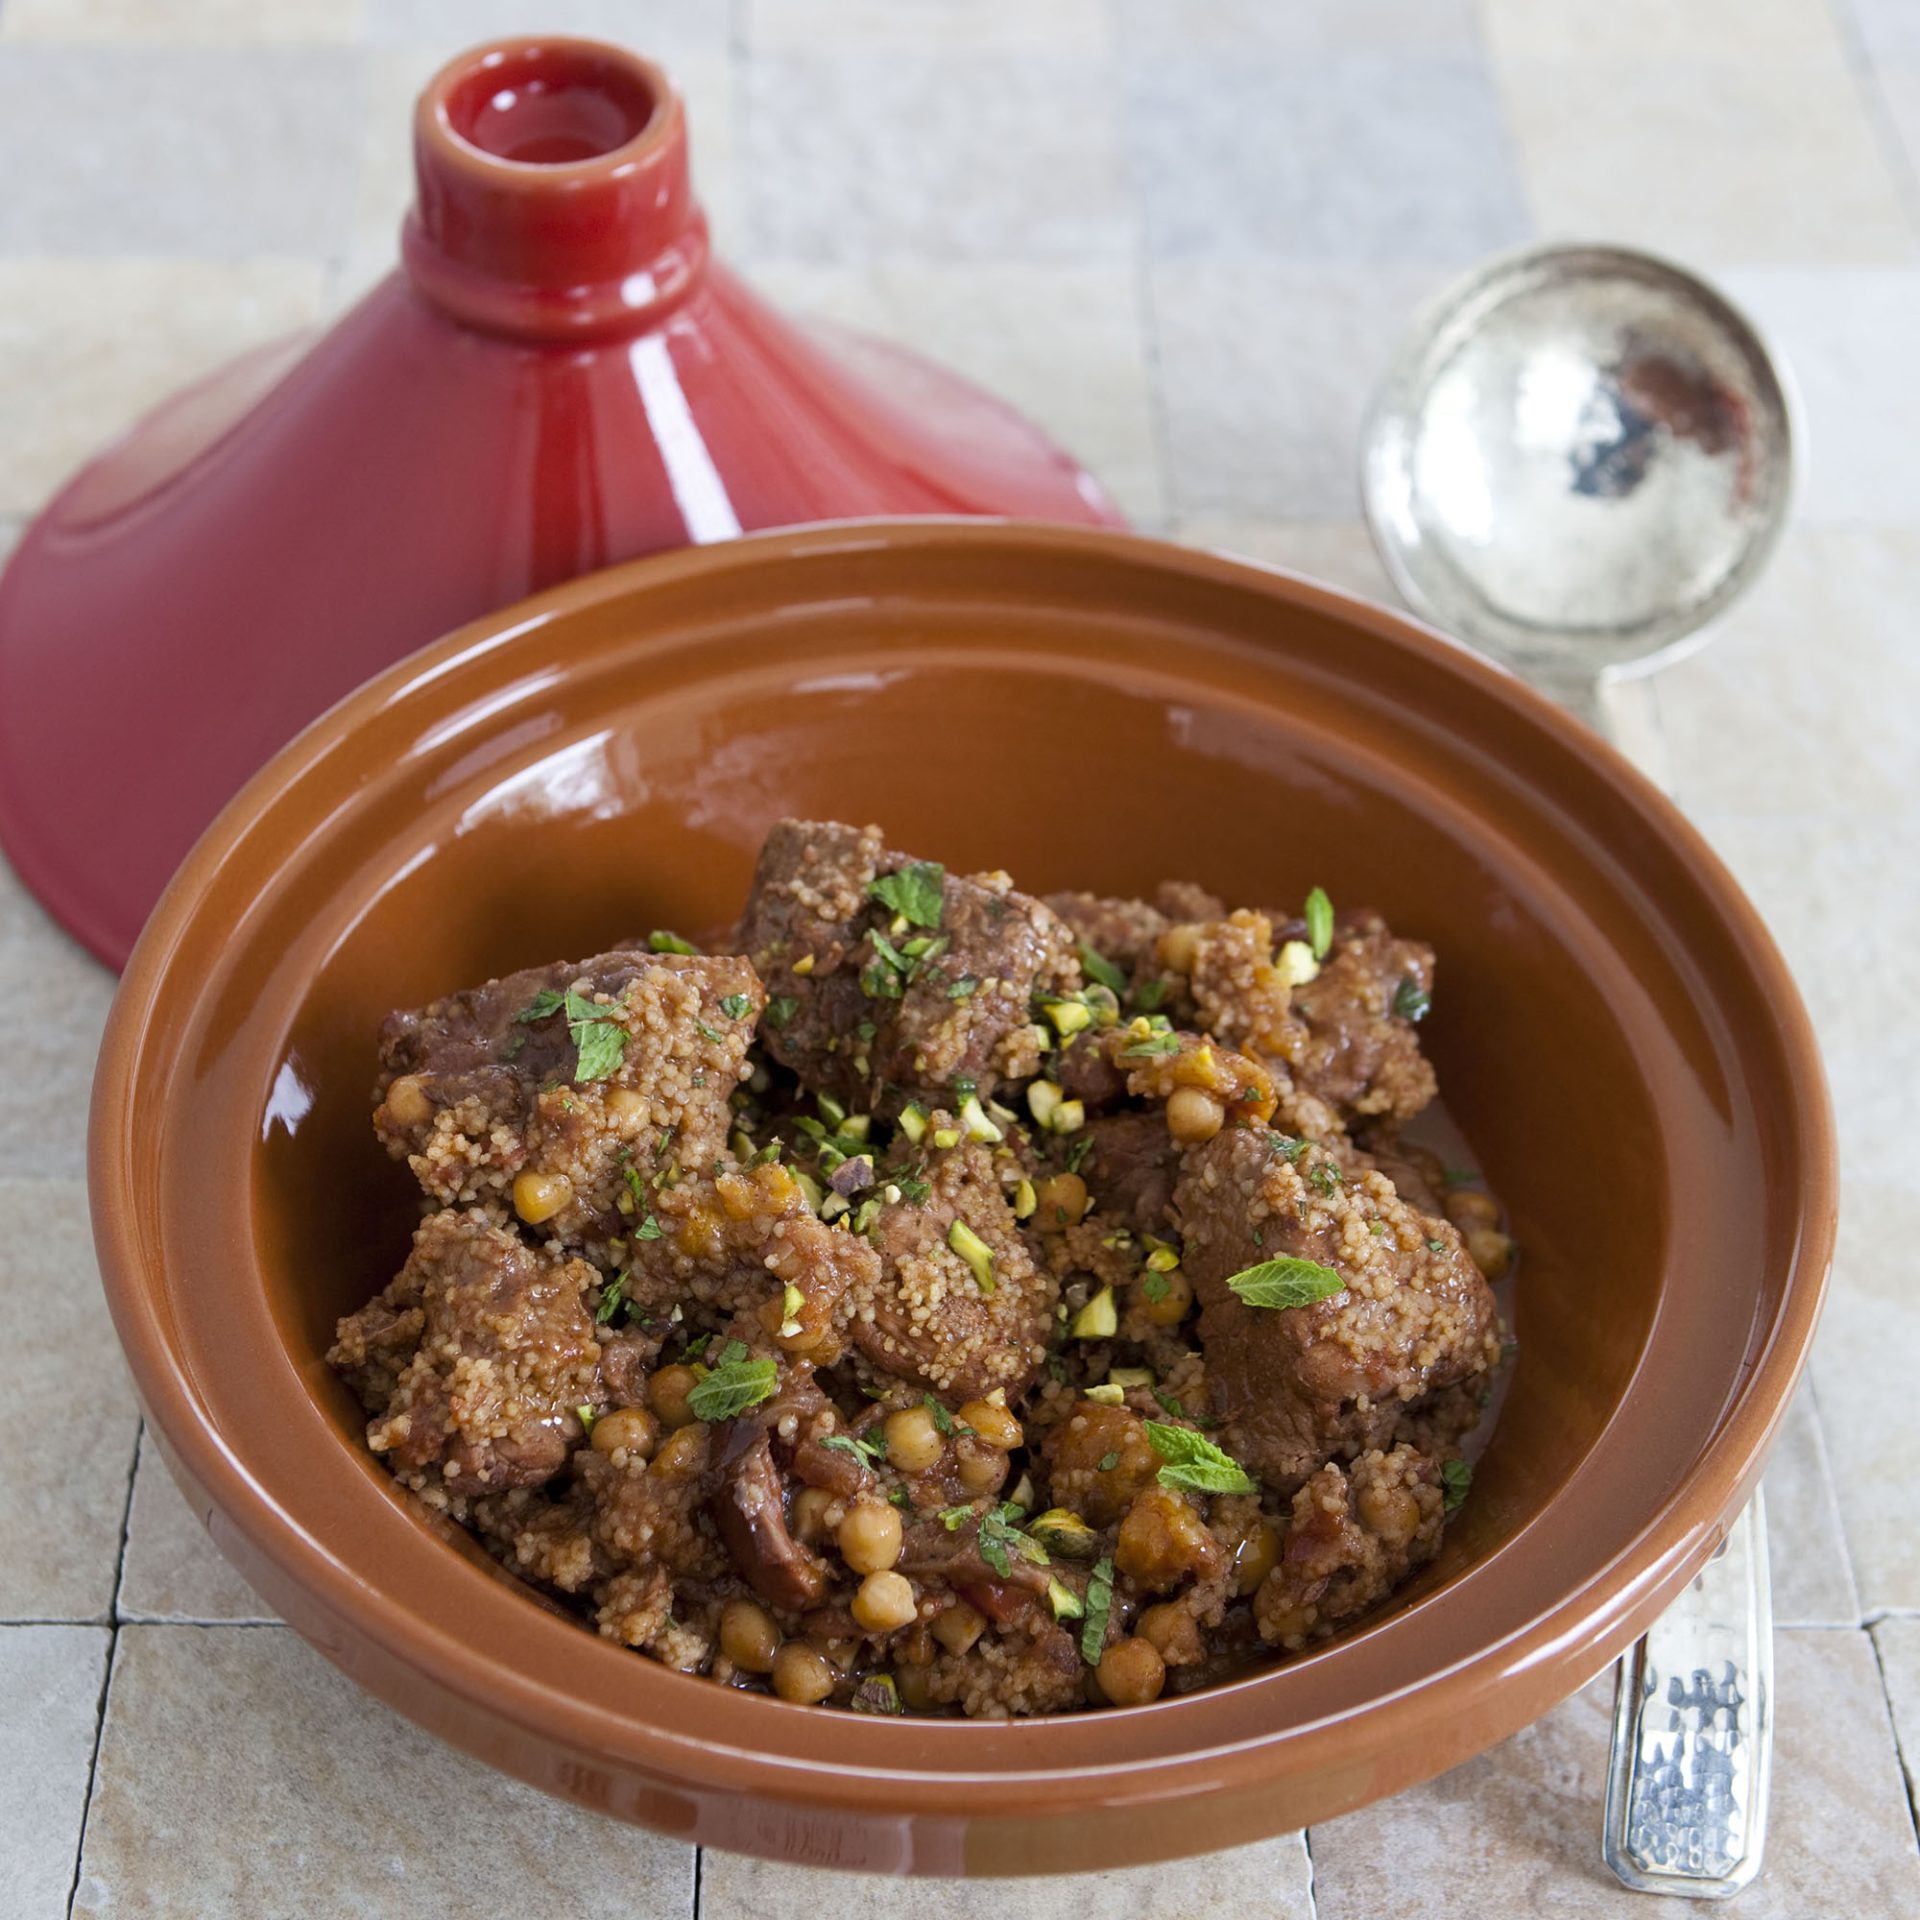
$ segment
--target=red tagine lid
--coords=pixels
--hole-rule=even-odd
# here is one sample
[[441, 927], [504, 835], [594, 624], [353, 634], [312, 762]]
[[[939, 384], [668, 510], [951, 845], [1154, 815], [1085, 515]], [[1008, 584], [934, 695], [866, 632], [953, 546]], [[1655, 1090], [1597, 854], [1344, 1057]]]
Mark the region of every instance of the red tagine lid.
[[91, 951], [118, 966], [175, 866], [228, 797], [299, 729], [366, 677], [445, 631], [526, 594], [625, 558], [773, 526], [870, 515], [977, 513], [1116, 525], [1121, 518], [1099, 485], [1023, 418], [953, 376], [895, 348], [786, 321], [709, 257], [706, 222], [689, 189], [685, 110], [661, 68], [623, 50], [586, 40], [544, 37], [500, 42], [455, 59], [430, 82], [415, 110], [417, 201], [402, 230], [402, 266], [323, 334], [265, 347], [173, 398], [78, 474], [31, 526], [0, 581], [0, 840], [24, 880]]

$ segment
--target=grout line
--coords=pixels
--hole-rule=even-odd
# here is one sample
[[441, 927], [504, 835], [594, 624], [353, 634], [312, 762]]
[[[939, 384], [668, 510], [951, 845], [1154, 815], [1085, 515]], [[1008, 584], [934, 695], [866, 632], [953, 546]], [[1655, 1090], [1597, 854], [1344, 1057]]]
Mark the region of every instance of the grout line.
[[66, 1909], [71, 1920], [78, 1891], [112, 1685], [120, 1650], [119, 1598], [124, 1579], [135, 1480], [144, 1442], [145, 1423], [143, 1418], [136, 1425], [135, 1441], [129, 1457], [107, 1625], [109, 1644], [96, 1716], [95, 1736], [89, 1760], [86, 1790]]
[[1833, 1516], [1842, 1548], [1844, 1570], [1854, 1619], [1861, 1624], [1868, 1624], [1861, 1602], [1860, 1585], [1844, 1511], [1839, 1500], [1825, 1428], [1825, 1420], [1814, 1367], [1809, 1363], [1803, 1371], [1803, 1387], [1811, 1414], [1815, 1455], [1820, 1483], [1826, 1505]]
[[1862, 111], [1872, 130], [1874, 144], [1888, 170], [1910, 226], [1920, 232], [1920, 181], [1898, 132], [1882, 86], [1879, 66], [1867, 48], [1852, 7], [1844, 0], [1828, 0], [1845, 66], [1859, 93]]
[[1317, 1872], [1311, 1844], [1311, 1828], [1303, 1828], [1299, 1833], [1308, 1868], [1306, 1893], [1308, 1920], [1317, 1920], [1318, 1912], [1317, 1885]]
[[693, 1920], [700, 1920], [703, 1889], [704, 1847], [696, 1845], [695, 1849], [692, 1912]]
[[1902, 1739], [1901, 1721], [1895, 1711], [1881, 1650], [1876, 1635], [1869, 1630], [1867, 1637], [1881, 1684], [1902, 1781], [1906, 1791], [1910, 1821], [1914, 1828], [1916, 1844], [1920, 1846], [1920, 1752], [1910, 1757]]

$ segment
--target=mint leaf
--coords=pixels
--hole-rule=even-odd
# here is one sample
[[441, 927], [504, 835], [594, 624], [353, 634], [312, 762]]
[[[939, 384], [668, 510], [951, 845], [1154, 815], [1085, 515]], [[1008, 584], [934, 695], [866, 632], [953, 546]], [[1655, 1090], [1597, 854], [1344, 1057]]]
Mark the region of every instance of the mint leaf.
[[1411, 1023], [1418, 1023], [1431, 1009], [1431, 995], [1411, 976], [1406, 976], [1397, 984], [1392, 1001], [1392, 1013]]
[[1049, 1557], [1041, 1543], [1018, 1530], [1013, 1518], [1022, 1510], [1010, 1502], [983, 1514], [978, 1528], [977, 1543], [982, 1558], [1001, 1579], [1010, 1575], [1010, 1557], [1015, 1554], [1034, 1565], [1047, 1565]]
[[1083, 972], [1088, 978], [1109, 989], [1117, 995], [1124, 995], [1127, 987], [1127, 977], [1122, 970], [1099, 953], [1084, 940], [1078, 943], [1078, 953]]
[[1165, 1423], [1148, 1421], [1144, 1423], [1151, 1444], [1165, 1463], [1158, 1472], [1159, 1483], [1167, 1487], [1216, 1494], [1243, 1494], [1257, 1491], [1255, 1480], [1230, 1456], [1195, 1431]]
[[655, 929], [650, 933], [648, 943], [651, 950], [657, 953], [667, 953], [681, 955], [694, 955], [699, 951], [695, 946], [673, 931], [665, 929]]
[[785, 1030], [798, 1010], [799, 1001], [794, 996], [775, 996], [768, 1001], [764, 1016], [767, 1024], [776, 1030]]
[[1251, 1307], [1284, 1310], [1307, 1306], [1341, 1293], [1347, 1284], [1336, 1271], [1316, 1262], [1283, 1256], [1260, 1263], [1231, 1276], [1226, 1284], [1243, 1301]]
[[778, 1366], [771, 1356], [750, 1357], [743, 1343], [731, 1340], [718, 1363], [688, 1392], [687, 1403], [698, 1419], [709, 1423], [730, 1418], [772, 1396], [777, 1384]]
[[869, 895], [916, 926], [935, 929], [941, 925], [945, 874], [943, 865], [932, 862], [915, 862], [893, 873], [877, 877], [868, 886]]
[[1113, 1595], [1114, 1565], [1110, 1556], [1102, 1556], [1094, 1565], [1084, 1599], [1085, 1615], [1080, 1640], [1081, 1655], [1086, 1664], [1097, 1667], [1103, 1650]]
[[720, 1002], [721, 1009], [730, 1019], [737, 1020], [744, 1018], [751, 1009], [751, 1001], [747, 995], [735, 993], [723, 997]]
[[1473, 1472], [1471, 1465], [1463, 1459], [1455, 1458], [1444, 1462], [1441, 1475], [1444, 1489], [1444, 1513], [1450, 1516], [1463, 1504], [1471, 1487]]
[[528, 1023], [543, 1019], [558, 1011], [564, 1004], [565, 996], [554, 990], [549, 989], [540, 991], [528, 1005], [513, 1016], [515, 1023]]
[[1178, 1034], [1169, 1032], [1147, 1036], [1137, 1040], [1123, 1051], [1122, 1059], [1136, 1059], [1168, 1056], [1179, 1052], [1181, 1044]]

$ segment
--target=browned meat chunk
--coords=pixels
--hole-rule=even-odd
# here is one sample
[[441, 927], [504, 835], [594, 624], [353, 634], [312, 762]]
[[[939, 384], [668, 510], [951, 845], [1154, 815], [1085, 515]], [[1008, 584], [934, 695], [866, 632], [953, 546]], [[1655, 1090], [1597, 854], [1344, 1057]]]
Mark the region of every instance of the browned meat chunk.
[[1165, 1227], [1179, 1163], [1179, 1148], [1170, 1135], [1162, 1110], [1131, 1110], [1092, 1119], [1085, 1130], [1093, 1145], [1081, 1163], [1081, 1172], [1101, 1218], [1109, 1224], [1124, 1224], [1140, 1234], [1160, 1233]]
[[[1184, 1230], [1183, 1267], [1202, 1305], [1199, 1329], [1215, 1404], [1226, 1416], [1226, 1449], [1276, 1491], [1291, 1491], [1322, 1463], [1391, 1443], [1401, 1419], [1427, 1397], [1491, 1369], [1498, 1357], [1495, 1302], [1454, 1230], [1414, 1212], [1377, 1170], [1345, 1174], [1330, 1152], [1292, 1137], [1248, 1129], [1225, 1131], [1187, 1154], [1174, 1205]], [[1332, 1269], [1345, 1284], [1342, 1292], [1307, 1306], [1280, 1310], [1250, 1306], [1229, 1289], [1227, 1280], [1246, 1269], [1279, 1258], [1302, 1259]]]
[[[893, 1111], [912, 1093], [939, 1095], [970, 1079], [984, 1098], [1001, 1077], [1033, 1072], [1038, 1056], [1030, 1036], [1030, 998], [1037, 990], [1072, 988], [1080, 979], [1071, 936], [1054, 914], [997, 874], [963, 878], [886, 849], [879, 830], [785, 820], [773, 829], [762, 849], [739, 938], [768, 984], [771, 1012], [763, 1038], [776, 1059], [854, 1108]], [[914, 903], [914, 914], [903, 914], [873, 891], [878, 886]]]
[[[870, 1232], [881, 1263], [877, 1281], [853, 1297], [850, 1337], [855, 1348], [875, 1371], [963, 1400], [1003, 1387], [1010, 1398], [1028, 1386], [1043, 1364], [1058, 1295], [1054, 1278], [1037, 1268], [999, 1183], [994, 1160], [984, 1146], [964, 1141], [911, 1163], [923, 1169], [915, 1180], [902, 1165], [888, 1171], [903, 1198], [879, 1207]], [[949, 1115], [934, 1115], [935, 1131], [951, 1124]]]
[[1364, 909], [1339, 918], [1333, 945], [1315, 978], [1293, 990], [1292, 1010], [1301, 1030], [1283, 1050], [1301, 1085], [1350, 1119], [1376, 1115], [1402, 1122], [1428, 1106], [1437, 1090], [1433, 1070], [1420, 1049], [1415, 1023], [1425, 1009], [1433, 988], [1434, 956], [1428, 945], [1395, 937], [1378, 914]]
[[734, 1423], [714, 1462], [719, 1482], [708, 1509], [736, 1568], [768, 1604], [796, 1612], [815, 1605], [824, 1594], [830, 1577], [827, 1565], [792, 1537], [786, 1520], [784, 1479], [775, 1463], [766, 1430], [756, 1424]]
[[1281, 1557], [1256, 1594], [1253, 1608], [1261, 1636], [1268, 1644], [1297, 1648], [1370, 1610], [1438, 1552], [1444, 1523], [1444, 1496], [1435, 1462], [1406, 1445], [1387, 1452], [1368, 1450], [1346, 1470], [1332, 1463], [1321, 1468], [1296, 1491]]
[[[431, 1215], [416, 1232], [413, 1253], [388, 1295], [418, 1302], [420, 1341], [368, 1429], [369, 1445], [388, 1457], [400, 1478], [421, 1486], [435, 1470], [456, 1495], [539, 1484], [558, 1472], [584, 1431], [575, 1409], [598, 1399], [600, 1350], [584, 1298], [597, 1277], [584, 1263], [532, 1248], [477, 1216], [448, 1212]], [[332, 1359], [342, 1366], [360, 1346], [356, 1315], [343, 1322]]]
[[764, 996], [746, 960], [615, 952], [582, 962], [528, 970], [388, 1020], [383, 1030], [375, 1129], [395, 1157], [404, 1157], [431, 1197], [446, 1203], [498, 1199], [562, 1244], [580, 1247], [621, 1232], [620, 1200], [630, 1184], [670, 1167], [708, 1166], [727, 1145], [728, 1095], [748, 1071], [745, 1058]]

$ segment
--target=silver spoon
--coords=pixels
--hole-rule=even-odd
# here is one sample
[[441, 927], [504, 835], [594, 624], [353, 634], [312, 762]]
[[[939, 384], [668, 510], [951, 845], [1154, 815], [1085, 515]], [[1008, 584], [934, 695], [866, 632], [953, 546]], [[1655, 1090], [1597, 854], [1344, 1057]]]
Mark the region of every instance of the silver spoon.
[[[1370, 526], [1388, 572], [1413, 608], [1526, 677], [1604, 733], [1608, 684], [1652, 671], [1707, 643], [1715, 620], [1754, 582], [1779, 539], [1792, 491], [1796, 409], [1788, 382], [1753, 325], [1720, 294], [1683, 270], [1644, 254], [1598, 246], [1549, 246], [1497, 259], [1447, 290], [1416, 322], [1378, 392], [1364, 437], [1362, 485]], [[1770, 1585], [1762, 1498], [1757, 1491], [1705, 1568], [1620, 1663], [1603, 1838], [1606, 1863], [1632, 1889], [1705, 1899], [1733, 1895], [1758, 1872], [1764, 1845], [1772, 1740]]]

